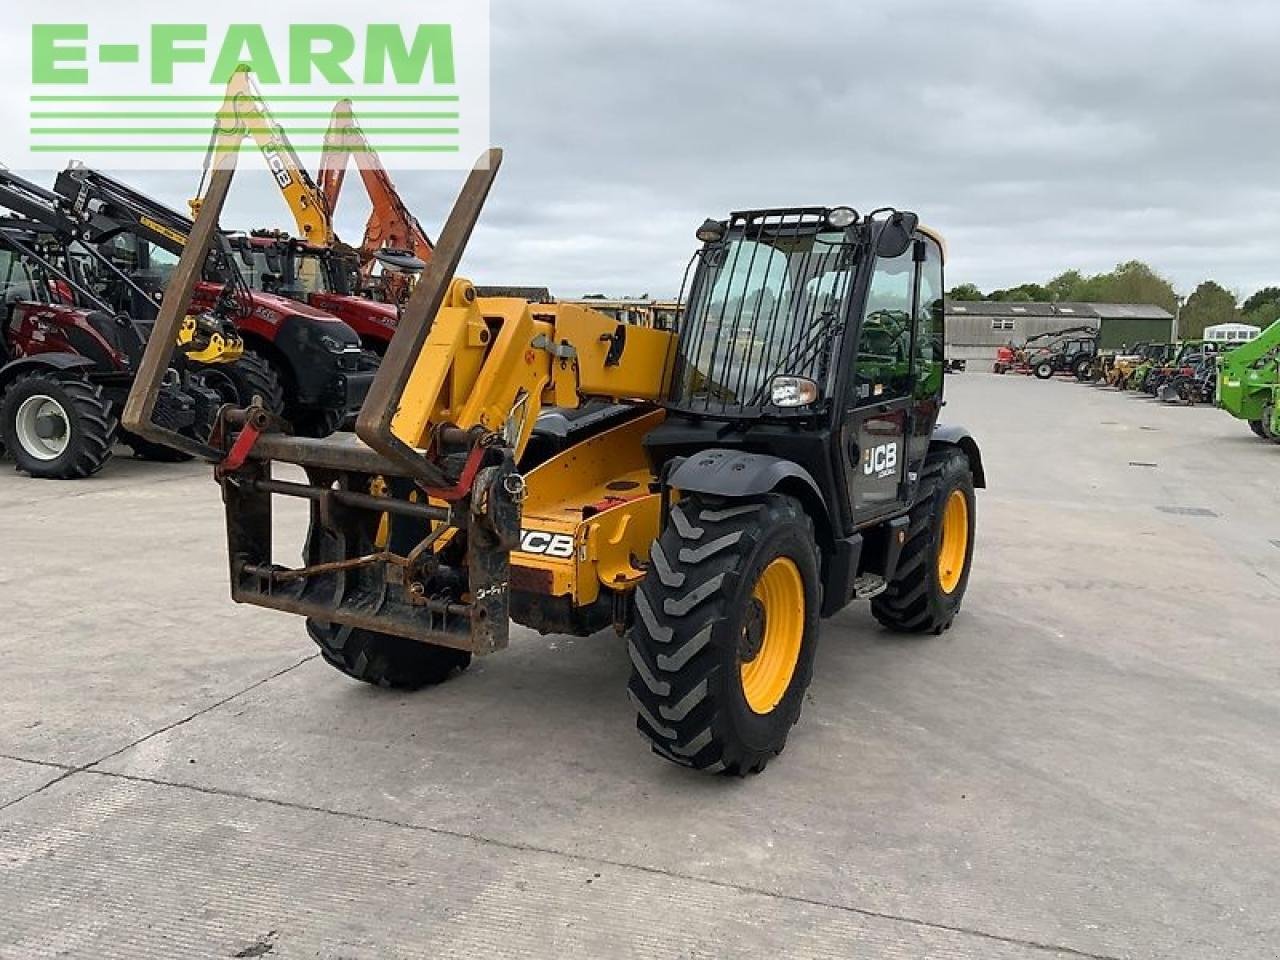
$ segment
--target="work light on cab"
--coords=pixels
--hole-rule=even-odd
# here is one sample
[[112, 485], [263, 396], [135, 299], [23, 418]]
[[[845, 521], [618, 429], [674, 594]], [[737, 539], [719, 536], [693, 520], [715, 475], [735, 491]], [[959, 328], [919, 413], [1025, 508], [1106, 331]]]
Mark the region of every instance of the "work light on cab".
[[726, 226], [723, 222], [712, 219], [707, 219], [704, 223], [696, 232], [696, 236], [699, 241], [705, 244], [716, 243], [723, 239], [726, 231]]
[[858, 222], [859, 216], [857, 211], [850, 207], [844, 206], [834, 208], [828, 213], [827, 218], [828, 224], [832, 227], [838, 229], [845, 229]]

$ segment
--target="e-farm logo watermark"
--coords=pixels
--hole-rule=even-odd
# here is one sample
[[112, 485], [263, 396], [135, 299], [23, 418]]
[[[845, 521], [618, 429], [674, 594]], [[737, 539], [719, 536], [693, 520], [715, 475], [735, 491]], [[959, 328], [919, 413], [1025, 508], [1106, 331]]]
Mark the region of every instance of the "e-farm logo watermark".
[[[120, 169], [191, 169], [203, 163], [211, 149], [271, 151], [286, 142], [310, 168], [337, 143], [352, 153], [371, 149], [390, 168], [466, 169], [488, 145], [488, 0], [381, 0], [363, 5], [331, 0], [281, 0], [268, 4], [226, 0], [207, 11], [167, 0], [125, 0], [109, 4], [77, 0], [23, 4], [22, 23], [4, 31], [5, 60], [24, 71], [0, 109], [0, 118], [22, 134], [9, 140], [0, 162], [19, 168], [61, 168], [69, 159]], [[346, 100], [352, 106], [340, 121], [334, 107]]]

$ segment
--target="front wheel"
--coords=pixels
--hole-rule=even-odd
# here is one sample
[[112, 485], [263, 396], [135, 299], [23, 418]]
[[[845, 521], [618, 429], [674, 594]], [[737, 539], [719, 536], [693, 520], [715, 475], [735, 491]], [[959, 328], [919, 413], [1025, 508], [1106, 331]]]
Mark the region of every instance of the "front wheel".
[[14, 457], [18, 468], [33, 477], [49, 479], [81, 479], [98, 472], [111, 456], [118, 425], [100, 387], [80, 378], [41, 372], [20, 377], [8, 388], [0, 402], [0, 439]]
[[976, 515], [973, 476], [967, 456], [958, 448], [947, 446], [932, 449], [925, 461], [916, 502], [909, 513], [908, 531], [894, 576], [884, 593], [872, 600], [872, 613], [881, 624], [895, 632], [939, 634], [950, 627], [958, 611], [968, 583], [973, 552]]
[[296, 411], [291, 418], [295, 431], [301, 436], [316, 438], [326, 437], [339, 430], [347, 418], [346, 410], [328, 407]]
[[307, 619], [307, 629], [326, 662], [351, 678], [388, 689], [411, 690], [442, 683], [470, 664], [471, 654], [464, 651], [373, 631]]
[[130, 432], [121, 430], [120, 439], [132, 449], [136, 458], [141, 460], [160, 463], [178, 463], [187, 462], [195, 458], [192, 455], [165, 445], [152, 442]]
[[284, 392], [280, 376], [271, 363], [255, 352], [246, 350], [239, 359], [231, 363], [207, 364], [196, 368], [195, 377], [202, 386], [217, 393], [222, 403], [246, 409], [253, 401], [255, 397], [261, 400], [264, 409], [279, 415], [284, 409]]
[[1054, 370], [1052, 364], [1044, 362], [1037, 365], [1034, 370], [1034, 375], [1039, 379], [1046, 380], [1052, 377]]
[[650, 567], [635, 596], [636, 618], [627, 643], [633, 668], [627, 689], [637, 711], [637, 728], [660, 756], [687, 767], [739, 776], [759, 772], [784, 748], [790, 729], [798, 719], [811, 675], [818, 634], [819, 563], [812, 522], [796, 499], [773, 493], [751, 502], [715, 500], [691, 494], [671, 507], [664, 532], [652, 546]]
[[1261, 420], [1259, 422], [1261, 429], [1261, 436], [1265, 439], [1273, 443], [1280, 443], [1280, 434], [1278, 434], [1271, 428], [1274, 421], [1274, 406], [1270, 403], [1263, 408]]

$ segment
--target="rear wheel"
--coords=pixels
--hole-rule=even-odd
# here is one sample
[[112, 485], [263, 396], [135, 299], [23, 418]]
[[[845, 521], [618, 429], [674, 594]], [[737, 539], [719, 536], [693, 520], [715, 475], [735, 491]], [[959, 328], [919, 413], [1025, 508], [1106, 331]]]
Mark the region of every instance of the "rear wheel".
[[9, 387], [0, 403], [0, 433], [4, 445], [14, 457], [18, 468], [33, 477], [53, 479], [80, 479], [96, 473], [110, 458], [117, 425], [100, 387], [78, 377], [60, 377], [50, 373], [35, 373], [19, 378]]
[[1074, 375], [1080, 382], [1087, 382], [1092, 379], [1091, 373], [1092, 359], [1086, 356], [1078, 359], [1073, 363], [1072, 370]]
[[373, 685], [391, 689], [412, 690], [441, 683], [468, 666], [471, 660], [471, 653], [382, 633], [307, 619], [307, 629], [326, 662], [348, 676]]
[[969, 577], [974, 542], [975, 508], [973, 477], [967, 456], [957, 448], [948, 446], [932, 449], [925, 462], [917, 500], [910, 512], [907, 537], [892, 581], [886, 591], [872, 601], [872, 613], [883, 626], [902, 633], [940, 633], [950, 627], [960, 607]]
[[1249, 420], [1248, 424], [1253, 433], [1260, 438], [1267, 439], [1267, 434], [1264, 428], [1261, 420]]
[[1052, 378], [1054, 370], [1052, 364], [1048, 362], [1043, 362], [1034, 367], [1034, 375], [1038, 378], [1043, 380]]
[[636, 592], [636, 619], [627, 642], [633, 667], [628, 690], [638, 712], [637, 727], [660, 756], [679, 764], [706, 771], [738, 775], [758, 772], [784, 748], [790, 729], [798, 719], [811, 674], [818, 633], [819, 563], [812, 522], [795, 499], [773, 494], [753, 502], [711, 500], [693, 494], [671, 507], [666, 528], [652, 548], [649, 572]]

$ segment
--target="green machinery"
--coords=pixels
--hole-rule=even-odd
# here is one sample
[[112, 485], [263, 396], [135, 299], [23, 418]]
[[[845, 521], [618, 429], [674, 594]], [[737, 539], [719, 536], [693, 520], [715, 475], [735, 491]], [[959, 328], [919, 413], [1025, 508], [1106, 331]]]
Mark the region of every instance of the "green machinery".
[[1154, 370], [1170, 361], [1175, 355], [1178, 348], [1178, 344], [1156, 344], [1148, 347], [1144, 350], [1143, 359], [1134, 367], [1125, 371], [1123, 376], [1116, 382], [1117, 387], [1127, 390], [1143, 390], [1147, 379]]
[[1218, 377], [1218, 405], [1235, 417], [1247, 421], [1255, 435], [1280, 444], [1280, 319], [1261, 333], [1257, 338], [1226, 353], [1219, 358]]

